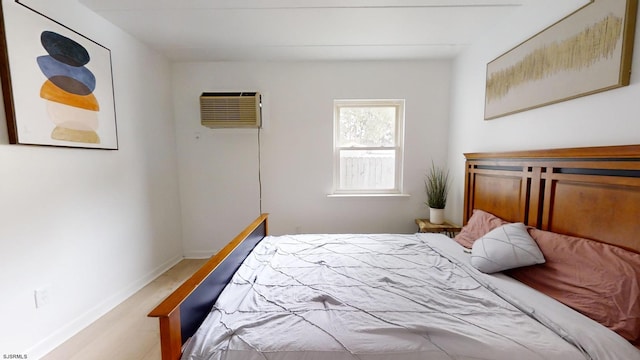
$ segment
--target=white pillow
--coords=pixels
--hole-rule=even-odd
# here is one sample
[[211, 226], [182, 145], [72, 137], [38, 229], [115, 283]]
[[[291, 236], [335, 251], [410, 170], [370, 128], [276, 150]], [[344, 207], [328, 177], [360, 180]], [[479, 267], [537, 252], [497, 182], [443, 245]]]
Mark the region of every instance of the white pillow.
[[511, 223], [499, 227], [489, 232], [474, 242], [471, 251], [471, 264], [477, 269], [485, 273], [492, 273], [514, 268], [544, 263], [545, 259], [537, 244], [528, 233], [523, 223]]

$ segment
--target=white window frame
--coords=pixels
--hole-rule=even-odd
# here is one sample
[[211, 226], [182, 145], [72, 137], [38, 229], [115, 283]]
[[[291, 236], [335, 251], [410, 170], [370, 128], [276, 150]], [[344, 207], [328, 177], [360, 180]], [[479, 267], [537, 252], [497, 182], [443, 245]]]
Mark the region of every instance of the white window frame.
[[[334, 135], [333, 147], [334, 167], [334, 178], [332, 195], [339, 196], [386, 195], [391, 195], [404, 196], [403, 191], [404, 137], [405, 109], [405, 99], [383, 99], [351, 100], [341, 99], [339, 100], [334, 100], [334, 127], [333, 131]], [[339, 147], [340, 115], [340, 109], [344, 107], [396, 107], [395, 130], [395, 146], [391, 147]], [[393, 188], [387, 189], [344, 189], [340, 188], [340, 152], [343, 150], [395, 150], [395, 179]]]

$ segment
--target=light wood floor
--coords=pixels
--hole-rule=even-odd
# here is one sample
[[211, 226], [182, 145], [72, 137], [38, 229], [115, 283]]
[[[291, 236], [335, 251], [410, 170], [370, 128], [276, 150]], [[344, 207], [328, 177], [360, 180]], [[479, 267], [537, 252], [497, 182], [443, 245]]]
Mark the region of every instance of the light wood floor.
[[207, 259], [200, 260], [183, 260], [172, 268], [108, 313], [42, 358], [42, 360], [157, 360], [161, 360], [158, 324], [158, 320], [146, 316], [154, 307], [200, 267]]

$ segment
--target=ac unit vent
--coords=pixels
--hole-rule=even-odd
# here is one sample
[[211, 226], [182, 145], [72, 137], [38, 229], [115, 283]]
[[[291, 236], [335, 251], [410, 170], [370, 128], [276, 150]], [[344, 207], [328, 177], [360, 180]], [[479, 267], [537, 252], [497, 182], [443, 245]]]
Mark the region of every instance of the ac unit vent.
[[259, 128], [261, 125], [261, 95], [257, 92], [203, 92], [200, 97], [201, 125], [212, 128]]

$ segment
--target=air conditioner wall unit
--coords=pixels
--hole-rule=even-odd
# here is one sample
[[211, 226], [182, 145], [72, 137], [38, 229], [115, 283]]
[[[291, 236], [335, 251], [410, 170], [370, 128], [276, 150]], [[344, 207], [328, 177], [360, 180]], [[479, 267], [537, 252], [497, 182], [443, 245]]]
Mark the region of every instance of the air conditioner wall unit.
[[212, 128], [257, 128], [261, 127], [261, 96], [259, 92], [203, 92], [200, 97], [201, 125]]

